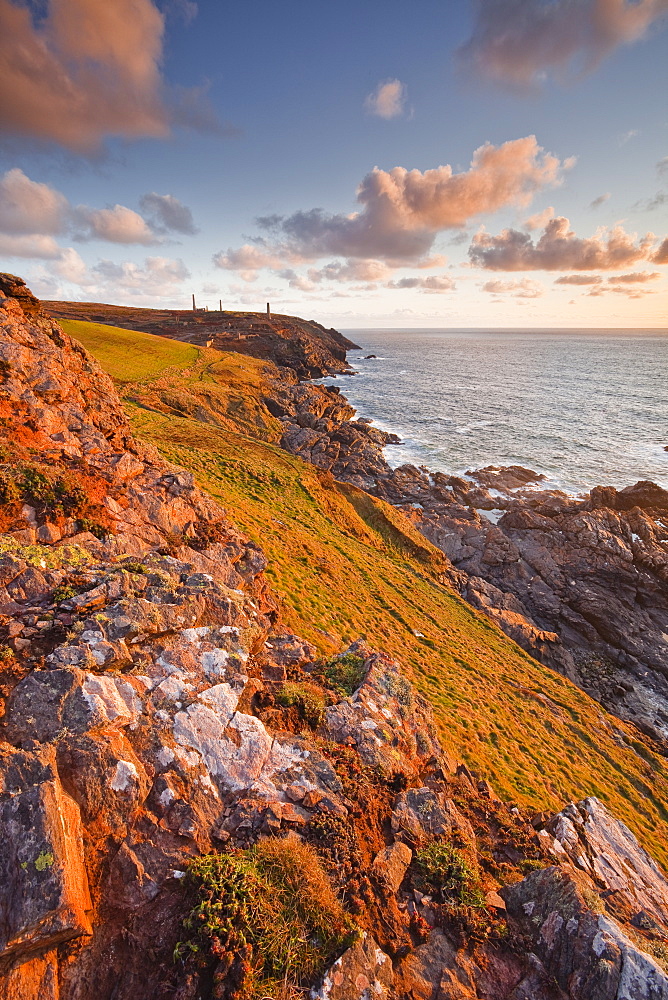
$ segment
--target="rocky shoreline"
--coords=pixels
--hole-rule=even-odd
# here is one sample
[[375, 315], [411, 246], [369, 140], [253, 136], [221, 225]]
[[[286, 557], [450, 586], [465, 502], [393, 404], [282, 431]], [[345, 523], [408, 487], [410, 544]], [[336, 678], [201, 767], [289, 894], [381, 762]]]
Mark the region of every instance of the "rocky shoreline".
[[620, 718], [634, 723], [668, 754], [668, 492], [650, 482], [639, 482], [620, 491], [600, 485], [581, 498], [541, 487], [542, 475], [521, 467], [490, 467], [467, 472], [466, 477], [452, 476], [405, 464], [392, 470], [382, 450], [399, 439], [359, 418], [338, 387], [281, 381], [265, 404], [285, 423], [281, 446], [341, 480], [353, 484], [401, 509], [421, 532], [447, 556], [453, 566], [451, 581], [469, 603], [485, 613], [527, 652], [568, 677]]

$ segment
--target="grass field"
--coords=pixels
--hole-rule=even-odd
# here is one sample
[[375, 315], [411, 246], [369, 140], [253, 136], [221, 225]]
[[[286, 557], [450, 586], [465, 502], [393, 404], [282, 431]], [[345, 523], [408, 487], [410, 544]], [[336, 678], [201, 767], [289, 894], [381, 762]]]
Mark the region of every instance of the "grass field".
[[196, 347], [170, 339], [95, 323], [75, 320], [61, 320], [60, 324], [66, 333], [83, 343], [105, 369], [117, 380], [121, 382], [141, 380], [174, 366], [186, 368], [197, 360], [199, 352]]
[[[560, 808], [567, 801], [595, 794], [629, 825], [661, 861], [668, 862], [668, 762], [653, 753], [646, 739], [603, 711], [600, 706], [564, 678], [538, 664], [492, 624], [439, 582], [444, 558], [396, 510], [350, 486], [339, 484], [277, 447], [280, 425], [262, 405], [267, 365], [248, 357], [202, 350], [199, 359], [177, 372], [170, 348], [154, 345], [154, 377], [143, 374], [122, 388], [136, 435], [156, 445], [165, 457], [192, 470], [199, 484], [221, 502], [231, 520], [263, 547], [270, 561], [267, 573], [282, 603], [284, 623], [328, 654], [360, 636], [395, 656], [432, 704], [446, 749], [487, 778], [502, 797], [539, 810]], [[79, 337], [115, 379], [128, 370], [121, 339], [96, 329]]]

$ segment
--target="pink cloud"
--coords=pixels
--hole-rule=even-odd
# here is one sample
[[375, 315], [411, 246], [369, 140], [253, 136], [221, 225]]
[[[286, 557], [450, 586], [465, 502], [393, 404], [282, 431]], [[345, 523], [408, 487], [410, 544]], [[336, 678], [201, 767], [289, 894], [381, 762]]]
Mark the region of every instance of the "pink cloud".
[[388, 282], [385, 287], [393, 289], [417, 289], [429, 293], [440, 293], [456, 290], [456, 283], [451, 277], [434, 275], [425, 278], [411, 277], [406, 277]]
[[494, 280], [486, 282], [481, 286], [482, 290], [495, 295], [510, 294], [518, 298], [537, 298], [543, 295], [544, 290], [542, 285], [538, 281], [526, 278], [517, 280]]
[[486, 78], [518, 90], [534, 89], [544, 84], [550, 74], [562, 81], [572, 79], [574, 74], [583, 75], [595, 69], [602, 60], [620, 46], [638, 41], [668, 9], [668, 0], [554, 0], [548, 4], [540, 0], [478, 0], [476, 20], [471, 38], [459, 51], [460, 63], [476, 78]]
[[556, 279], [554, 283], [559, 284], [582, 286], [601, 284], [602, 279], [599, 275], [578, 274], [571, 274], [569, 275], [564, 275]]
[[[260, 243], [260, 252], [289, 259], [316, 259], [327, 256], [383, 260], [392, 266], [417, 265], [424, 262], [439, 232], [462, 227], [479, 215], [492, 213], [510, 205], [526, 206], [539, 190], [560, 184], [563, 171], [572, 165], [572, 160], [562, 161], [543, 150], [533, 135], [496, 146], [487, 143], [476, 150], [469, 169], [456, 174], [449, 164], [422, 172], [398, 167], [388, 171], [376, 168], [364, 177], [356, 195], [361, 210], [351, 214], [329, 214], [320, 209], [297, 212], [290, 216], [271, 216], [257, 221], [270, 236]], [[228, 251], [221, 259], [230, 260], [236, 251]]]
[[[106, 136], [165, 138], [181, 112], [170, 104], [160, 69], [163, 50], [164, 17], [152, 0], [47, 0], [46, 17], [37, 24], [33, 19], [29, 6], [8, 0], [0, 0], [0, 127], [5, 134], [53, 142], [82, 154], [97, 151]], [[196, 95], [188, 91], [182, 98], [192, 106]]]
[[651, 253], [657, 239], [650, 232], [638, 240], [635, 235], [629, 235], [619, 226], [609, 231], [601, 230], [591, 238], [579, 238], [570, 228], [569, 219], [558, 217], [548, 222], [537, 243], [526, 233], [507, 228], [495, 237], [483, 231], [475, 236], [469, 249], [469, 255], [473, 265], [491, 270], [511, 271], [552, 270], [611, 270], [630, 265], [642, 260], [655, 259]]

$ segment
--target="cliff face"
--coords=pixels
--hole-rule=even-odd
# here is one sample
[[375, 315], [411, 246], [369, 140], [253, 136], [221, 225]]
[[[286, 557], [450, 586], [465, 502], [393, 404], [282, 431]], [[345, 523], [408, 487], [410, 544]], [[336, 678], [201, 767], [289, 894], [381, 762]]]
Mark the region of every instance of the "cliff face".
[[[0, 994], [8, 1000], [150, 1000], [305, 995], [311, 987], [323, 997], [469, 998], [654, 1000], [668, 996], [668, 977], [664, 971], [668, 882], [628, 830], [591, 798], [555, 816], [526, 816], [441, 750], [428, 703], [414, 692], [395, 661], [361, 643], [324, 663], [311, 645], [283, 628], [263, 572], [267, 561], [183, 471], [134, 439], [109, 379], [83, 349], [63, 333], [16, 278], [0, 276], [0, 336], [2, 428], [0, 572], [2, 707], [0, 734]], [[215, 854], [239, 873], [254, 872], [252, 846], [271, 837], [275, 865], [290, 878], [289, 858], [306, 858], [324, 871], [322, 906], [333, 889], [347, 910], [348, 939], [306, 971], [287, 957], [288, 984], [270, 978], [252, 937], [273, 899], [266, 873], [254, 883], [253, 923], [241, 942], [239, 896], [220, 885], [214, 898], [203, 899], [189, 862]]]

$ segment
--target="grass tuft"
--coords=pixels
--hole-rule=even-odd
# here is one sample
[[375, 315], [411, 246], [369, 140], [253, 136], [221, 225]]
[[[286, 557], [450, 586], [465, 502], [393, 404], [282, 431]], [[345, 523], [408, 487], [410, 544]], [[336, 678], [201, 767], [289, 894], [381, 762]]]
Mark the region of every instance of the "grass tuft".
[[334, 893], [328, 878], [313, 848], [291, 835], [283, 839], [263, 839], [247, 851], [202, 856], [190, 864], [187, 877], [197, 901], [183, 924], [188, 936], [176, 946], [176, 959], [194, 955], [204, 964], [217, 959], [216, 976], [227, 975], [238, 984], [235, 995], [248, 1000], [280, 997], [286, 988], [310, 984], [342, 950], [355, 940], [356, 930]]

